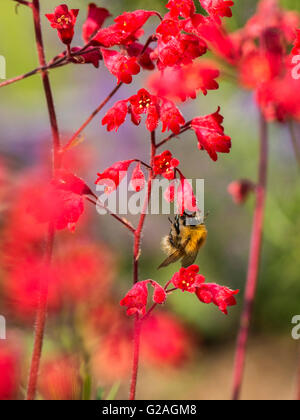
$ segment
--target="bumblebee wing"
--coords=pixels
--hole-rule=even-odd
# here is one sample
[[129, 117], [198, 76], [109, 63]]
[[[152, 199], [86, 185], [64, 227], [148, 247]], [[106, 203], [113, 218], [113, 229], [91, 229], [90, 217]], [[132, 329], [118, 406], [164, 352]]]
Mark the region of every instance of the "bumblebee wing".
[[196, 248], [185, 253], [185, 255], [182, 260], [182, 267], [186, 268], [193, 264], [194, 263], [196, 259], [200, 248], [205, 244], [206, 240], [206, 235], [201, 237], [197, 244], [197, 246]]
[[177, 250], [165, 259], [162, 263], [158, 268], [159, 269], [167, 266], [177, 261], [184, 256], [184, 250], [182, 249], [178, 249], [180, 250]]
[[182, 260], [182, 267], [186, 268], [193, 264], [195, 261], [198, 254], [198, 249], [193, 252], [188, 253], [190, 254], [185, 254], [185, 255]]

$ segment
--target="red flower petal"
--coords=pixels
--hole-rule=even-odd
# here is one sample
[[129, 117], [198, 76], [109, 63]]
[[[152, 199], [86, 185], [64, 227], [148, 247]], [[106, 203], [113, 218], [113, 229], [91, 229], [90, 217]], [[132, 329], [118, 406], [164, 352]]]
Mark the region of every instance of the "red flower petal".
[[130, 180], [131, 185], [136, 192], [141, 191], [145, 186], [145, 177], [141, 169], [141, 165], [139, 161], [138, 163], [134, 169], [133, 172], [132, 176], [131, 181]]
[[200, 150], [206, 149], [212, 160], [216, 161], [218, 159], [217, 152], [222, 153], [229, 153], [231, 148], [231, 139], [224, 134], [224, 128], [222, 127], [223, 117], [219, 114], [220, 108], [213, 114], [207, 115], [208, 116], [194, 118], [191, 125], [193, 130], [195, 131], [199, 142], [198, 146]]

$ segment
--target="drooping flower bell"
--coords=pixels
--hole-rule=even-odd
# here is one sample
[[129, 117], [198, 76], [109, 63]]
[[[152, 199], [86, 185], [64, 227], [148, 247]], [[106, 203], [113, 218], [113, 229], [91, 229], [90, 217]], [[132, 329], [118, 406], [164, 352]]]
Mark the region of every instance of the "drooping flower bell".
[[57, 29], [58, 35], [62, 42], [67, 45], [71, 43], [74, 35], [74, 28], [79, 11], [79, 9], [71, 9], [69, 10], [67, 5], [63, 4], [55, 8], [54, 14], [47, 14], [45, 15], [50, 22], [52, 28]]

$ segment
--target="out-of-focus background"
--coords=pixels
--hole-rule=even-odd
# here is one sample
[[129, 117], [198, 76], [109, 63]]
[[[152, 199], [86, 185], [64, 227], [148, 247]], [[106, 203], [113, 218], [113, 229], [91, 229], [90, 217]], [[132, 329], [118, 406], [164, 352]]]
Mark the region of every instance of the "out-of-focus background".
[[[147, 322], [144, 331], [141, 370], [137, 397], [144, 399], [229, 399], [233, 357], [246, 274], [253, 205], [253, 197], [243, 206], [235, 206], [226, 188], [234, 179], [247, 178], [256, 180], [258, 153], [258, 115], [252, 94], [225, 80], [220, 80], [220, 89], [180, 106], [185, 118], [212, 113], [221, 105], [226, 133], [232, 137], [233, 146], [230, 155], [220, 155], [217, 163], [212, 162], [206, 154], [199, 151], [193, 134], [185, 134], [170, 146], [186, 177], [205, 179], [205, 209], [210, 212], [207, 224], [209, 235], [207, 244], [196, 260], [207, 280], [241, 290], [237, 306], [230, 308], [228, 316], [224, 316], [215, 306], [202, 304], [191, 294], [175, 293], [168, 299], [168, 304]], [[118, 303], [132, 283], [131, 238], [125, 229], [108, 216], [100, 216], [88, 206], [87, 214], [79, 223], [75, 233], [58, 233], [55, 260], [57, 282], [50, 291], [49, 315], [39, 390], [39, 398], [79, 398], [82, 377], [93, 374], [93, 394], [105, 399], [111, 391], [119, 398], [127, 398], [129, 373], [131, 362], [131, 321]], [[40, 76], [36, 76], [1, 89], [0, 114], [0, 224], [1, 257], [0, 280], [0, 314], [7, 319], [7, 341], [0, 341], [0, 365], [7, 370], [14, 366], [14, 377], [0, 378], [0, 398], [23, 398], [33, 338], [33, 310], [38, 274], [33, 269], [35, 262], [29, 260], [27, 269], [14, 263], [15, 256], [25, 253], [27, 238], [41, 248], [42, 227], [39, 232], [32, 221], [22, 215], [27, 190], [39, 183], [39, 168], [49, 160], [51, 138]], [[263, 255], [242, 399], [292, 399], [295, 393], [299, 343], [291, 338], [291, 318], [300, 312], [300, 200], [299, 175], [286, 125], [273, 124], [270, 129], [270, 166]], [[84, 132], [84, 141], [70, 152], [66, 159], [66, 166], [93, 185], [97, 173], [116, 161], [135, 157], [148, 160], [148, 135], [143, 124], [137, 129], [128, 120], [117, 133], [109, 133], [101, 126], [102, 112]], [[116, 82], [101, 63], [99, 70], [89, 65], [67, 66], [50, 72], [60, 129], [65, 140], [73, 133], [111, 90]], [[6, 0], [1, 2], [0, 29], [0, 54], [7, 59], [7, 79], [37, 67], [31, 11]], [[143, 236], [141, 263], [141, 279], [152, 278], [163, 285], [174, 273], [178, 266], [172, 266], [160, 271], [156, 270], [163, 257], [160, 247], [161, 236], [169, 231], [167, 216], [149, 216]], [[113, 15], [140, 8], [164, 11], [165, 0], [102, 0], [95, 3], [109, 9]], [[232, 19], [227, 19], [227, 26], [233, 30], [241, 27], [254, 12], [257, 2], [253, 0], [236, 1]], [[44, 16], [42, 22], [48, 60], [62, 51], [62, 44]], [[148, 73], [143, 71], [117, 93], [115, 100], [128, 97], [147, 84]], [[64, 1], [70, 7], [80, 9], [74, 45], [82, 45], [80, 28], [86, 17], [87, 0]], [[52, 11], [57, 2], [43, 0], [41, 16]], [[300, 11], [299, 0], [281, 1], [285, 8]], [[153, 29], [150, 22], [146, 30]]]

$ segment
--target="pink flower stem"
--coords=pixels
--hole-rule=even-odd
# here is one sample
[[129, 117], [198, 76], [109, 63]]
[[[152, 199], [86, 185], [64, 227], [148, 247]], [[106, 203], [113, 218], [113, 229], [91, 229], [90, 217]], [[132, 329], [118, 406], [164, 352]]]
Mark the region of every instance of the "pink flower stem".
[[[133, 261], [133, 284], [137, 283], [139, 280], [139, 276], [138, 272], [139, 268], [139, 260], [140, 252], [141, 236], [145, 221], [148, 206], [151, 195], [152, 183], [154, 176], [153, 169], [154, 159], [156, 152], [156, 147], [155, 130], [151, 134], [151, 142], [150, 163], [151, 169], [149, 169], [149, 175], [147, 187], [147, 192], [139, 222], [134, 234]], [[141, 327], [142, 320], [139, 319], [137, 314], [134, 323], [134, 347], [133, 364], [131, 378], [130, 392], [129, 399], [131, 400], [135, 400], [136, 392], [137, 379], [139, 363], [140, 339]]]
[[[35, 399], [43, 342], [46, 319], [48, 290], [48, 283], [46, 279], [41, 279], [39, 302], [37, 310], [34, 346], [29, 376], [29, 380], [27, 392], [27, 400], [33, 400]], [[41, 74], [49, 115], [52, 132], [53, 142], [53, 171], [59, 168], [60, 164], [59, 154], [60, 146], [60, 140], [53, 98], [49, 78], [46, 71], [42, 71]], [[40, 18], [40, 9], [39, 0], [33, 0], [31, 6], [33, 13], [34, 25], [37, 49], [40, 66], [44, 67], [46, 63], [42, 37]], [[48, 236], [46, 244], [46, 263], [51, 264], [55, 232], [52, 224], [49, 224]]]
[[260, 152], [259, 177], [256, 192], [256, 204], [254, 213], [252, 234], [248, 267], [248, 271], [244, 301], [244, 306], [241, 317], [240, 326], [236, 347], [233, 383], [232, 400], [238, 400], [240, 396], [245, 364], [246, 350], [253, 307], [256, 292], [261, 254], [263, 232], [264, 214], [266, 197], [267, 177], [268, 155], [268, 130], [267, 123], [262, 113], [260, 116]]

